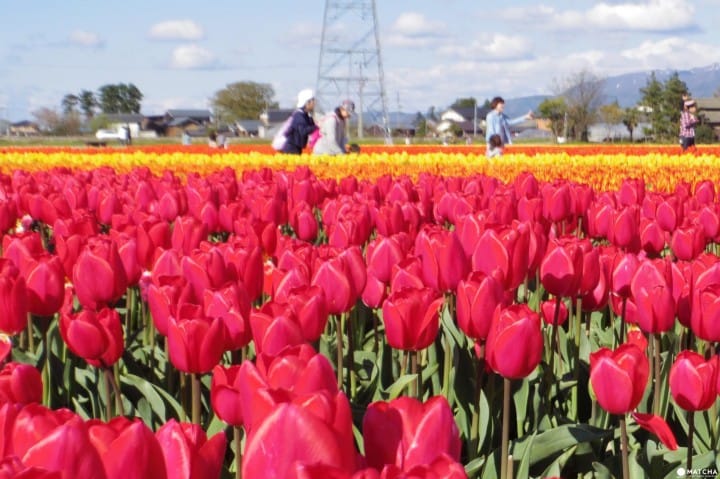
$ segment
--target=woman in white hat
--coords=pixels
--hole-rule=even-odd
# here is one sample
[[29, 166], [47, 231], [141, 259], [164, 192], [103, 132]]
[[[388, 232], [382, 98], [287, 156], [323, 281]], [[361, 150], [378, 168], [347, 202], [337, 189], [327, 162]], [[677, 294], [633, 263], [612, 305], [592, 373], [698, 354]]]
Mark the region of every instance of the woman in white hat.
[[297, 109], [293, 112], [290, 123], [285, 133], [286, 140], [282, 149], [283, 153], [296, 154], [301, 154], [307, 144], [309, 136], [318, 129], [311, 115], [315, 107], [315, 98], [313, 90], [309, 89], [304, 89], [298, 93]]
[[335, 155], [347, 153], [348, 149], [347, 122], [350, 117], [355, 111], [355, 104], [350, 100], [346, 100], [333, 111], [324, 116], [320, 121], [319, 137], [313, 147], [313, 153], [320, 155]]

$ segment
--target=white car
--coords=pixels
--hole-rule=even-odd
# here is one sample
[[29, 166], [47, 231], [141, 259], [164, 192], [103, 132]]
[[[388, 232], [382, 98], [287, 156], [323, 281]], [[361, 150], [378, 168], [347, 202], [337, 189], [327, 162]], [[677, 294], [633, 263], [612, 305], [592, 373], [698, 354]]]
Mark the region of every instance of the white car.
[[124, 140], [125, 136], [122, 129], [99, 129], [95, 135], [97, 139], [102, 140], [114, 139], [117, 140]]

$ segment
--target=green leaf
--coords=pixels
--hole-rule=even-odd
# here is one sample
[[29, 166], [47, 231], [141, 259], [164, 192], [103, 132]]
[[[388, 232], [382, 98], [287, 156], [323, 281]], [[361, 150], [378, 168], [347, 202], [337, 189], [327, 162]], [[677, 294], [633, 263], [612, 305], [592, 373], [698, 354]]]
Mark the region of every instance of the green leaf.
[[[570, 424], [556, 427], [538, 434], [534, 446], [530, 451], [531, 456], [530, 463], [531, 466], [541, 461], [549, 460], [559, 453], [570, 447], [581, 443], [597, 441], [611, 435], [612, 431], [597, 428], [584, 424]], [[513, 450], [515, 455], [520, 456], [524, 455], [530, 438], [527, 436], [516, 442]]]
[[132, 374], [123, 374], [120, 382], [136, 388], [148, 402], [153, 412], [160, 421], [164, 423], [168, 418], [168, 409], [173, 410], [175, 418], [179, 418], [183, 416], [183, 411], [182, 407], [178, 401], [163, 389], [143, 378]]
[[392, 400], [400, 396], [404, 392], [408, 385], [417, 379], [417, 374], [406, 374], [397, 379], [387, 390], [386, 393], [388, 397], [388, 400]]

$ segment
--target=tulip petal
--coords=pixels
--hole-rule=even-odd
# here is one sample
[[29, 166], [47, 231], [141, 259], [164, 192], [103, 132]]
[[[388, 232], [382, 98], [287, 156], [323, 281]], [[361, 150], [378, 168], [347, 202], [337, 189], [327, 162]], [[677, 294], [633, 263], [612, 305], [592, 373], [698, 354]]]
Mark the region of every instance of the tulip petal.
[[633, 412], [632, 416], [638, 425], [656, 435], [667, 448], [671, 450], [677, 450], [678, 446], [676, 439], [665, 420], [659, 416], [651, 414], [643, 414]]

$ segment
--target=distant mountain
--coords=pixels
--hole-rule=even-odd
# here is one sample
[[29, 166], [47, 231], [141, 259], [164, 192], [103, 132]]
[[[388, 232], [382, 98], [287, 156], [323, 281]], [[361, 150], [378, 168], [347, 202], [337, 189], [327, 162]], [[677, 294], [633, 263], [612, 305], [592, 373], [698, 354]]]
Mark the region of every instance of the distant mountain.
[[[687, 86], [692, 96], [698, 98], [713, 96], [720, 86], [720, 64], [715, 64], [704, 67], [687, 70], [655, 70], [657, 80], [664, 83], [671, 75], [677, 71], [679, 77]], [[606, 98], [605, 103], [611, 102], [616, 99], [622, 107], [634, 106], [641, 98], [640, 89], [646, 86], [652, 71], [626, 74], [607, 78], [605, 82], [604, 94]]]
[[[617, 100], [621, 107], [627, 107], [636, 105], [642, 96], [640, 89], [645, 87], [653, 71], [645, 71], [625, 74], [606, 78], [603, 91], [603, 103], [610, 103]], [[687, 85], [692, 96], [696, 98], [711, 97], [720, 87], [720, 64], [713, 64], [705, 67], [695, 68], [687, 70], [655, 70], [656, 79], [661, 82], [665, 82], [671, 75], [677, 71], [681, 80]], [[537, 110], [537, 106], [548, 96], [533, 96], [507, 99], [506, 112], [511, 117], [524, 114], [530, 109]]]

